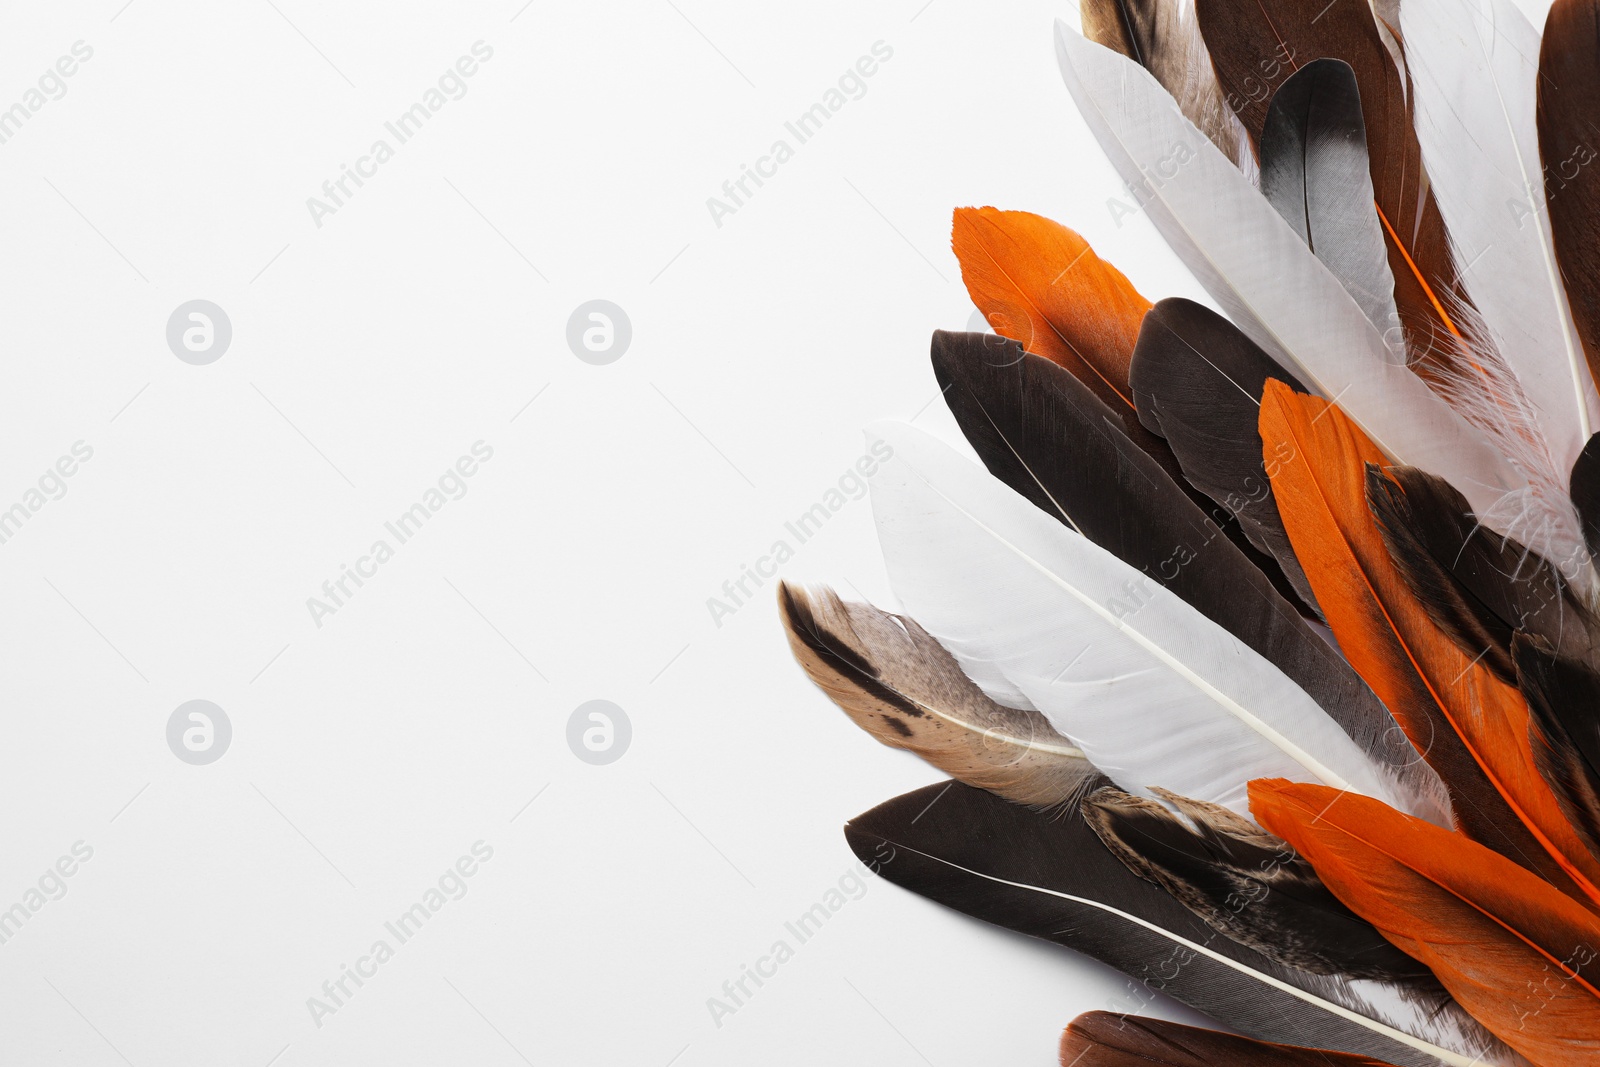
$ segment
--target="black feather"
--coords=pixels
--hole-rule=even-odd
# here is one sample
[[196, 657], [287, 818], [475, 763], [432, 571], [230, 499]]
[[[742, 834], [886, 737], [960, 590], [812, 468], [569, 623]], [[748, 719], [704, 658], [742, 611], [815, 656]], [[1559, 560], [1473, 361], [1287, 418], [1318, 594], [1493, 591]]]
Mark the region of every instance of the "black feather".
[[1276, 559], [1301, 602], [1315, 609], [1315, 598], [1285, 531], [1264, 466], [1262, 443], [1258, 428], [1260, 402], [1266, 380], [1279, 379], [1300, 393], [1311, 391], [1225, 319], [1196, 303], [1178, 297], [1159, 301], [1145, 317], [1130, 365], [1130, 379], [1138, 417], [1145, 427], [1166, 439], [1187, 482], [1235, 518], [1252, 545]]
[[[1120, 970], [1129, 978], [1129, 1010], [1165, 993], [1249, 1035], [1267, 1040], [1360, 1053], [1410, 1067], [1438, 1067], [1435, 1058], [1327, 1009], [1336, 1002], [1370, 1018], [1383, 1015], [1342, 981], [1286, 968], [1216, 932], [1163, 889], [1134, 875], [1103, 846], [1089, 825], [1074, 811], [1049, 816], [1005, 801], [981, 789], [954, 783], [930, 786], [891, 800], [852, 820], [844, 829], [852, 851], [883, 878], [946, 906], [991, 923], [1072, 948]], [[1450, 1002], [1416, 1005], [1415, 1014], [1457, 1047], [1502, 1048]], [[1267, 975], [1297, 992], [1264, 982]]]
[[[1189, 484], [1168, 442], [1145, 427], [1135, 408], [1117, 400], [1116, 394], [1097, 385], [1098, 379], [1084, 380], [1068, 372], [1062, 372], [1101, 404], [1095, 411], [1109, 415], [1125, 437], [1142, 452], [1199, 509], [1205, 513], [1212, 524], [1248, 558], [1297, 609], [1302, 608], [1295, 588], [1272, 556], [1254, 546], [1237, 520], [1203, 493]], [[1003, 373], [1012, 368], [1024, 368], [1026, 350], [1021, 343], [991, 334], [935, 331], [931, 347], [935, 373], [959, 422], [964, 416], [950, 396], [952, 381], [945, 378], [945, 368], [971, 367], [971, 375], [996, 389], [1020, 389], [1037, 375], [1019, 369], [1013, 377]], [[1049, 397], [1018, 398], [1016, 404], [1049, 404]], [[1040, 426], [1032, 432], [1047, 432]]]

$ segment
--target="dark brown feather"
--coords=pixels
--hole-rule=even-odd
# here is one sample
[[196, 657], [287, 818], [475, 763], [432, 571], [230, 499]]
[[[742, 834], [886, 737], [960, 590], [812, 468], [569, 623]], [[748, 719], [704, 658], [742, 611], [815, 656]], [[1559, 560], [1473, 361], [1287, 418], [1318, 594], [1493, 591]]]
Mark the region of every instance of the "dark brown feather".
[[1235, 520], [1252, 545], [1272, 557], [1310, 616], [1317, 617], [1314, 594], [1289, 542], [1264, 468], [1258, 422], [1261, 395], [1266, 381], [1274, 378], [1301, 392], [1309, 391], [1297, 379], [1226, 319], [1200, 304], [1179, 297], [1160, 300], [1144, 317], [1129, 367], [1129, 379], [1139, 420], [1151, 433], [1160, 435], [1181, 471], [1180, 480], [1211, 499]]
[[1580, 519], [1585, 542], [1592, 556], [1600, 559], [1600, 434], [1596, 434], [1584, 445], [1570, 473], [1570, 495]]
[[1566, 287], [1572, 314], [1592, 374], [1600, 378], [1600, 125], [1595, 114], [1600, 95], [1600, 0], [1557, 0], [1549, 10], [1541, 47], [1537, 121], [1554, 249]]
[[1090, 1012], [1079, 1016], [1068, 1026], [1061, 1041], [1060, 1060], [1062, 1067], [1295, 1067], [1390, 1067], [1386, 1062], [1346, 1053], [1263, 1042], [1230, 1034], [1155, 1019], [1105, 1012]]

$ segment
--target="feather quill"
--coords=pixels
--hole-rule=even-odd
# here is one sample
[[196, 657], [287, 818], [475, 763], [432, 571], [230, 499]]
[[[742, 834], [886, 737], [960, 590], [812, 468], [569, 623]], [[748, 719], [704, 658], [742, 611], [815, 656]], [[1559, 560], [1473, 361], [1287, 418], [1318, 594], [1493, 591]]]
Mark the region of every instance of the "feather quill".
[[1408, 810], [1430, 811], [1434, 798], [1407, 793], [1280, 670], [1164, 587], [1056, 521], [929, 435], [908, 426], [881, 423], [869, 432], [889, 443], [894, 455], [871, 481], [874, 514], [892, 586], [903, 605], [993, 699], [1008, 706], [1037, 709], [1103, 772], [1128, 791], [1146, 795], [1153, 784], [1244, 812], [1245, 782], [1266, 767], [1285, 768], [1278, 776], [1322, 782], [1381, 796]]
[[1367, 471], [1382, 464], [1382, 456], [1337, 406], [1269, 381], [1261, 405], [1261, 432], [1267, 456], [1286, 456], [1268, 468], [1289, 534], [1342, 649], [1450, 788], [1459, 825], [1468, 835], [1535, 871], [1571, 894], [1600, 903], [1600, 865], [1584, 849], [1535, 767], [1527, 732], [1528, 711], [1520, 694], [1475, 657], [1462, 650], [1435, 621], [1395, 568], [1368, 505]]
[[967, 915], [1071, 948], [1120, 970], [1129, 980], [1125, 1004], [1134, 1011], [1165, 993], [1256, 1038], [1368, 1054], [1405, 1067], [1473, 1067], [1506, 1061], [1503, 1049], [1453, 1006], [1415, 1005], [1382, 984], [1315, 976], [1280, 966], [1212, 930], [1162, 889], [1127, 871], [1076, 813], [1044, 815], [959, 784], [929, 786], [897, 798], [851, 820], [844, 832], [854, 854], [886, 880]]
[[[1336, 650], [1308, 626], [1251, 559], [1246, 557], [1159, 467], [1123, 434], [1113, 413], [1066, 371], [1015, 346], [996, 349], [983, 335], [935, 333], [932, 356], [934, 369], [945, 399], [967, 439], [991, 473], [1043, 511], [1171, 591], [1268, 660], [1305, 691], [1392, 778], [1404, 780], [1410, 792], [1439, 798], [1431, 819], [1450, 824], [1443, 787], [1397, 730], [1393, 719]], [[1258, 442], [1253, 405], [1246, 429]]]
[[1384, 333], [1400, 325], [1382, 228], [1372, 208], [1374, 196], [1368, 165], [1366, 132], [1356, 78], [1349, 65], [1338, 59], [1319, 59], [1306, 64], [1288, 78], [1272, 97], [1261, 138], [1261, 193], [1355, 300], [1374, 327]]
[[1516, 864], [1463, 837], [1397, 813], [1380, 802], [1311, 785], [1264, 781], [1251, 784], [1252, 808], [1259, 820], [1309, 859], [1329, 888], [1353, 910], [1371, 922], [1393, 943], [1429, 966], [1460, 1004], [1509, 1045], [1542, 1067], [1576, 1067], [1593, 1063], [1600, 1046], [1600, 918]]
[[1580, 338], [1592, 380], [1600, 377], [1600, 132], [1594, 117], [1595, 100], [1600, 99], [1600, 4], [1594, 0], [1558, 0], [1550, 7], [1540, 47], [1536, 109], [1538, 140], [1552, 244], [1569, 300], [1575, 330]]
[[1271, 207], [1184, 118], [1146, 71], [1115, 53], [1094, 45], [1057, 23], [1058, 54], [1064, 78], [1090, 128], [1126, 180], [1141, 184], [1147, 213], [1191, 271], [1251, 339], [1324, 396], [1336, 397], [1392, 459], [1430, 469], [1466, 488], [1477, 507], [1488, 509], [1507, 491], [1525, 484], [1481, 435], [1407, 369], [1339, 283]]
[[887, 746], [911, 751], [958, 780], [991, 791], [1014, 802], [1043, 808], [1074, 803], [1086, 787], [1100, 776], [1077, 748], [1053, 729], [1038, 712], [1008, 708], [990, 701], [960, 670], [953, 658], [912, 619], [886, 613], [869, 605], [843, 602], [831, 589], [808, 591], [785, 582], [779, 585], [780, 612], [795, 657], [814, 683], [871, 736]]
[[1383, 1062], [1363, 1056], [1266, 1042], [1163, 1020], [1099, 1011], [1079, 1015], [1064, 1031], [1060, 1052], [1061, 1067], [1246, 1067], [1391, 1067]]

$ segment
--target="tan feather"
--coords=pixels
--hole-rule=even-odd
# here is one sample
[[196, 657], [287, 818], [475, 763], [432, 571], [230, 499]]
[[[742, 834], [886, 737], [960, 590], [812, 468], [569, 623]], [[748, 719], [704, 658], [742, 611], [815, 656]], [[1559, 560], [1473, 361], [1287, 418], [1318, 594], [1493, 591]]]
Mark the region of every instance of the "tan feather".
[[951, 655], [915, 621], [865, 604], [843, 602], [830, 588], [808, 590], [780, 582], [779, 608], [795, 657], [812, 680], [861, 727], [886, 746], [908, 750], [962, 782], [991, 791], [1014, 802], [1044, 809], [1077, 799], [1088, 786], [1103, 781], [1078, 749], [1056, 732], [1039, 712], [1013, 709], [992, 701], [963, 673]]

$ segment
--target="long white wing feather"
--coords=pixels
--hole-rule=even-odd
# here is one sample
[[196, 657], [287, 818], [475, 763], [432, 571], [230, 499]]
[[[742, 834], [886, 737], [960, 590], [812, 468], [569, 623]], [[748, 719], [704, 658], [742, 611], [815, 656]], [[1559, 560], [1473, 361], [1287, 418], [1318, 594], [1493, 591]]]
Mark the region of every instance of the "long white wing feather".
[[1313, 701], [1275, 666], [1154, 581], [1061, 524], [934, 438], [907, 425], [879, 424], [868, 433], [889, 443], [895, 455], [872, 480], [874, 514], [892, 586], [903, 604], [993, 699], [1003, 703], [1020, 694], [1122, 788], [1147, 795], [1157, 785], [1248, 814], [1246, 783], [1253, 778], [1279, 776], [1361, 792], [1425, 817], [1431, 809], [1421, 798], [1405, 795]]

